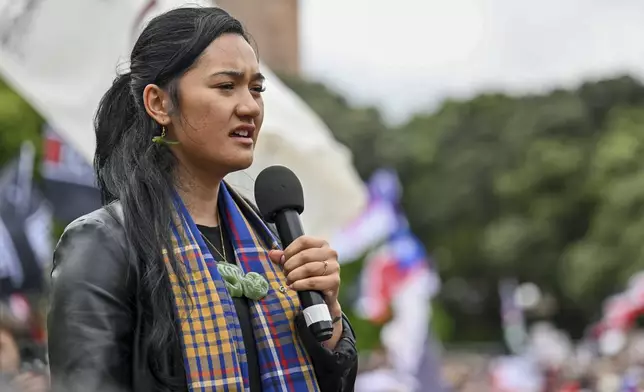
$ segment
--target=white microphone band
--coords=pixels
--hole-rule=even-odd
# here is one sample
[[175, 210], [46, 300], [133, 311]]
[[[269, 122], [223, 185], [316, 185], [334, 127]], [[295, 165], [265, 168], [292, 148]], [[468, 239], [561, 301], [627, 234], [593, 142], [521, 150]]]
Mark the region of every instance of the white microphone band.
[[309, 307], [303, 310], [304, 315], [307, 327], [315, 323], [322, 321], [332, 321], [332, 320], [327, 304], [318, 304]]

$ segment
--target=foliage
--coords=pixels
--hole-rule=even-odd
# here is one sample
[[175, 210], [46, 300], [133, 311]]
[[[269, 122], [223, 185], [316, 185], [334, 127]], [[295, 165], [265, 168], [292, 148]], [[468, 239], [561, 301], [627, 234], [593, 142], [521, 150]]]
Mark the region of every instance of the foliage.
[[9, 160], [17, 156], [20, 146], [24, 140], [28, 140], [32, 141], [38, 150], [41, 151], [41, 146], [40, 137], [42, 125], [42, 120], [36, 111], [32, 109], [30, 105], [16, 93], [13, 91], [0, 79], [0, 167]]
[[445, 310], [453, 317], [454, 339], [499, 338], [500, 322], [496, 284], [501, 277], [510, 276], [537, 283], [543, 290], [557, 299], [559, 311], [554, 316], [556, 322], [578, 335], [601, 307], [601, 302], [606, 296], [619, 289], [633, 272], [644, 268], [644, 189], [644, 166], [638, 158], [644, 153], [644, 87], [632, 78], [622, 77], [583, 85], [572, 91], [555, 90], [545, 95], [514, 97], [501, 94], [484, 94], [467, 101], [446, 101], [434, 114], [418, 114], [401, 127], [387, 130], [377, 114], [369, 121], [359, 116], [377, 112], [369, 108], [351, 108], [343, 99], [319, 84], [287, 81], [328, 124], [338, 139], [351, 148], [360, 173], [365, 179], [379, 163], [393, 164], [399, 172], [404, 188], [404, 206], [414, 231], [435, 254], [443, 280], [465, 279], [469, 295], [452, 294], [447, 284], [442, 300]]

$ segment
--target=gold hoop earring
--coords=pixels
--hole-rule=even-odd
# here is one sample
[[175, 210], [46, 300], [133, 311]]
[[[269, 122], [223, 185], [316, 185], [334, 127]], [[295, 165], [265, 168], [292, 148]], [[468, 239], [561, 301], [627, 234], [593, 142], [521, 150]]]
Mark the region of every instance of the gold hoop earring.
[[181, 142], [175, 141], [171, 141], [166, 139], [166, 127], [162, 126], [161, 136], [156, 136], [152, 138], [152, 142], [161, 145], [176, 145], [180, 143]]

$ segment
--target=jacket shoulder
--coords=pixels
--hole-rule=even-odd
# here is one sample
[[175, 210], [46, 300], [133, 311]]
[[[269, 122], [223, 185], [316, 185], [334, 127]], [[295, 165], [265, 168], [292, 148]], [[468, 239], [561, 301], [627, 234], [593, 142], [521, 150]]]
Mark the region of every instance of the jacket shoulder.
[[130, 269], [130, 260], [125, 232], [122, 222], [122, 206], [116, 202], [77, 218], [66, 227], [54, 251], [52, 276], [54, 280], [64, 271], [66, 275], [74, 275], [77, 279], [85, 276], [104, 273], [108, 276], [114, 276], [108, 270], [123, 272]]
[[79, 217], [70, 223], [66, 228], [64, 232], [72, 231], [76, 230], [80, 226], [88, 225], [101, 227], [107, 230], [124, 233], [123, 222], [123, 210], [120, 202], [114, 202], [89, 213]]

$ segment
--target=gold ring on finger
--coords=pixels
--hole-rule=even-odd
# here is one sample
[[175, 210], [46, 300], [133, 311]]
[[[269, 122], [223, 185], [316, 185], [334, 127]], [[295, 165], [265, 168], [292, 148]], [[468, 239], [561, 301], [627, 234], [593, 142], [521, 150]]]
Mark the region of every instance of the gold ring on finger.
[[324, 261], [323, 264], [324, 262], [324, 269], [322, 275], [322, 276], [326, 275], [328, 267], [328, 261]]

